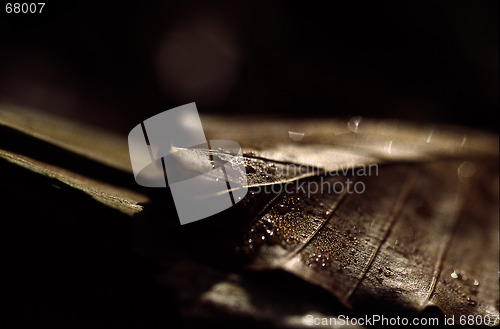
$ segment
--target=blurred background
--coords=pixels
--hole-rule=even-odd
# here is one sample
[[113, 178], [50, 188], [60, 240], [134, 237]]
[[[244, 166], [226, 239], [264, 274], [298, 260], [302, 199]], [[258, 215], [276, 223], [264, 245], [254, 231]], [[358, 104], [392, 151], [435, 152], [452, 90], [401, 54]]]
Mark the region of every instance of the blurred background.
[[199, 113], [246, 114], [310, 117], [317, 116], [349, 117], [355, 115], [380, 118], [389, 117], [420, 121], [458, 124], [496, 130], [498, 119], [498, 1], [401, 1], [312, 3], [280, 1], [215, 1], [167, 1], [123, 2], [47, 1], [42, 14], [6, 14], [3, 2], [0, 20], [0, 101], [38, 108], [114, 130], [125, 134], [140, 121], [164, 110], [190, 102], [197, 102]]

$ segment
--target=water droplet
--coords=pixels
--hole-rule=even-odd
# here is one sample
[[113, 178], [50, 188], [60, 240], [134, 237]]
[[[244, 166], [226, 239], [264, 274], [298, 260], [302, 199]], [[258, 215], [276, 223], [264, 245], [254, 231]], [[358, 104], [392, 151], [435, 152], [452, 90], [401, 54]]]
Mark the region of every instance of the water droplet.
[[357, 117], [352, 117], [348, 123], [347, 122], [348, 129], [355, 133], [358, 133], [359, 127], [360, 121], [361, 123], [362, 117], [360, 116], [355, 116]]
[[478, 286], [479, 284], [479, 282], [476, 278], [473, 283], [475, 285], [473, 286]]
[[429, 143], [431, 142], [432, 136], [434, 132], [434, 129], [432, 129], [428, 137], [427, 138], [426, 142]]
[[289, 136], [293, 141], [297, 142], [302, 140], [306, 133], [296, 132], [289, 131]]
[[388, 153], [392, 153], [392, 147], [393, 141], [387, 141], [384, 146], [384, 150]]
[[219, 181], [219, 178], [216, 178], [215, 181]]
[[474, 165], [470, 162], [469, 161], [465, 161], [458, 167], [457, 174], [459, 178], [469, 178], [473, 176], [476, 170]]
[[451, 272], [451, 277], [455, 279], [458, 278], [458, 275], [455, 270], [452, 274]]

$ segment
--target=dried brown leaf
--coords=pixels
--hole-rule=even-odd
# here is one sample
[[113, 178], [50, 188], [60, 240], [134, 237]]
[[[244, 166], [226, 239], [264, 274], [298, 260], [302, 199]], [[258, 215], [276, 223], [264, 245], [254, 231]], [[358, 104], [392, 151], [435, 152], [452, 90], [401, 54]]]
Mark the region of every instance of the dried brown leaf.
[[[353, 120], [281, 120], [237, 117], [233, 118], [206, 116], [201, 118], [208, 138], [236, 140], [244, 149], [248, 181], [252, 192], [239, 206], [254, 216], [238, 249], [250, 268], [258, 269], [282, 269], [328, 290], [346, 305], [356, 310], [373, 309], [419, 312], [429, 306], [437, 306], [447, 315], [474, 315], [498, 317], [498, 135], [454, 127], [422, 126], [406, 124], [394, 121]], [[110, 167], [130, 174], [130, 162], [125, 138], [31, 111], [3, 105], [0, 109], [0, 127], [9, 136], [15, 131], [101, 164], [104, 172]], [[70, 163], [69, 167], [50, 163], [50, 156], [43, 160], [24, 155], [22, 150], [7, 148], [0, 151], [0, 156], [6, 160], [85, 192], [104, 204], [132, 214], [142, 210], [140, 204], [149, 202], [147, 197], [119, 184], [88, 176], [78, 164]], [[310, 182], [347, 184], [349, 179], [363, 183], [366, 188], [363, 194], [314, 191], [298, 188]], [[294, 182], [296, 187], [287, 193], [265, 195], [256, 193], [256, 188]], [[356, 175], [354, 171], [338, 174], [344, 169], [379, 164], [377, 175]], [[2, 140], [2, 146], [13, 145], [14, 141]]]

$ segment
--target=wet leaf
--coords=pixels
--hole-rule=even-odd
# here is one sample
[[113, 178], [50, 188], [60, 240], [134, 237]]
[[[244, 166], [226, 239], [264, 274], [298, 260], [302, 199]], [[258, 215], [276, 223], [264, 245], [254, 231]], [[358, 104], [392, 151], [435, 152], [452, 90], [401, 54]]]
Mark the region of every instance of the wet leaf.
[[[498, 135], [468, 129], [431, 125], [415, 125], [392, 121], [377, 121], [355, 118], [348, 120], [294, 120], [205, 116], [202, 121], [208, 139], [227, 139], [237, 141], [242, 147], [250, 193], [237, 207], [252, 218], [250, 225], [239, 227], [244, 233], [237, 248], [239, 258], [249, 268], [255, 270], [277, 269], [289, 272], [306, 281], [324, 288], [345, 305], [357, 312], [387, 311], [417, 313], [436, 305], [445, 315], [474, 315], [498, 317]], [[166, 215], [156, 211], [155, 199], [147, 196], [150, 192], [135, 186], [131, 172], [126, 138], [28, 110], [3, 105], [0, 109], [0, 160], [19, 166], [83, 192], [105, 205], [131, 215], [140, 213], [142, 217], [156, 218]], [[197, 305], [217, 304], [228, 312], [238, 313], [238, 307], [243, 307], [244, 317], [254, 317], [263, 321], [270, 319], [268, 314], [252, 308], [265, 303], [221, 304], [221, 295], [234, 300], [255, 294], [255, 289], [244, 289], [238, 279], [222, 279], [204, 294], [192, 293]], [[171, 284], [183, 276], [174, 271], [167, 281]], [[184, 241], [196, 249], [197, 241]], [[275, 325], [288, 326], [284, 320]], [[358, 186], [358, 192], [346, 189]], [[272, 290], [275, 285], [270, 283], [267, 289]]]
[[[0, 125], [22, 133], [66, 150], [123, 171], [132, 173], [126, 137], [117, 135], [107, 131], [45, 113], [12, 105], [1, 104], [0, 109]], [[13, 139], [9, 140], [11, 146], [18, 142]]]
[[[126, 214], [133, 215], [143, 210], [142, 204], [149, 203], [149, 197], [138, 191], [127, 172], [131, 172], [126, 138], [104, 131], [43, 113], [13, 106], [1, 105], [0, 110], [0, 161], [14, 164], [64, 185], [87, 194], [97, 201]], [[24, 182], [24, 177], [18, 177], [19, 183]]]
[[[460, 127], [410, 124], [394, 120], [374, 120], [355, 118], [358, 124], [353, 124], [352, 120], [328, 119], [314, 119], [306, 120], [279, 118], [221, 117], [201, 117], [207, 138], [236, 140], [247, 155], [290, 164], [297, 164], [332, 171], [357, 165], [403, 161], [427, 161], [435, 159], [451, 158], [498, 156], [498, 135]], [[299, 131], [304, 137], [298, 141], [294, 136]]]
[[[107, 206], [118, 210], [129, 215], [133, 215], [143, 210], [142, 204], [148, 203], [149, 199], [146, 195], [140, 193], [126, 188], [114, 185], [108, 182], [104, 182], [75, 172], [15, 153], [5, 150], [0, 149], [0, 161], [4, 160], [11, 163], [46, 177], [48, 179], [53, 179], [72, 188], [83, 192], [89, 195], [97, 201]], [[19, 177], [19, 184], [25, 180], [21, 177]], [[2, 186], [2, 188], [7, 188], [7, 186]], [[31, 188], [27, 185], [26, 188]]]
[[347, 177], [327, 177], [314, 178], [305, 183], [323, 180], [325, 192], [298, 189], [278, 195], [252, 223], [239, 248], [251, 268], [260, 269], [280, 268], [295, 274], [330, 291], [348, 306], [357, 309], [374, 309], [403, 311], [415, 313], [431, 305], [437, 306], [447, 315], [476, 315], [496, 317], [498, 313], [498, 281], [495, 275], [498, 267], [498, 166], [494, 161], [486, 164], [473, 163], [478, 175], [464, 179], [460, 175], [461, 161], [442, 161], [416, 165], [404, 164], [381, 167], [378, 176], [358, 177], [356, 181], [366, 185], [364, 193], [329, 193], [325, 188], [339, 182], [346, 184]]
[[[288, 191], [282, 187], [255, 217], [237, 250], [252, 269], [283, 269], [327, 289], [346, 305], [357, 310], [361, 309], [415, 313], [435, 305], [448, 316], [473, 315], [498, 320], [498, 193], [498, 137], [454, 127], [419, 127], [393, 122], [361, 122], [343, 124], [338, 121], [306, 122], [264, 120], [212, 119], [216, 128], [208, 129], [215, 137], [241, 140], [249, 156], [319, 168], [318, 176], [297, 181]], [[376, 173], [344, 169], [363, 168], [373, 164], [382, 164]], [[355, 183], [363, 185], [362, 193], [348, 192], [346, 187]], [[299, 132], [303, 138], [297, 143], [295, 133], [291, 137], [286, 132]], [[335, 186], [343, 186], [344, 190], [333, 191]]]

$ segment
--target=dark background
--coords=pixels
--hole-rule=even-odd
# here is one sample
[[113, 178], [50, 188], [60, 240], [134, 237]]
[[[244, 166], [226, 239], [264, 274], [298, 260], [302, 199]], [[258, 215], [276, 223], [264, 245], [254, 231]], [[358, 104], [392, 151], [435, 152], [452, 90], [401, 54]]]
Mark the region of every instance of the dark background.
[[196, 101], [200, 113], [249, 114], [270, 114], [288, 116], [323, 116], [346, 117], [357, 115], [372, 117], [390, 117], [429, 122], [445, 122], [496, 130], [498, 119], [498, 1], [419, 1], [321, 2], [249, 1], [245, 2], [225, 1], [210, 2], [198, 1], [98, 2], [76, 1], [47, 1], [42, 14], [5, 14], [3, 1], [0, 18], [0, 100], [31, 106], [127, 133], [139, 121], [169, 108]]

